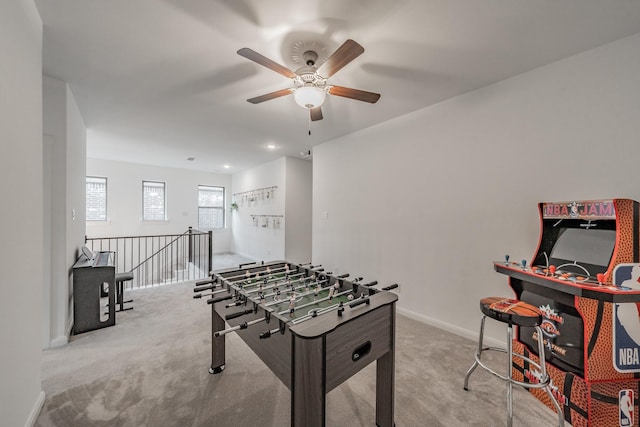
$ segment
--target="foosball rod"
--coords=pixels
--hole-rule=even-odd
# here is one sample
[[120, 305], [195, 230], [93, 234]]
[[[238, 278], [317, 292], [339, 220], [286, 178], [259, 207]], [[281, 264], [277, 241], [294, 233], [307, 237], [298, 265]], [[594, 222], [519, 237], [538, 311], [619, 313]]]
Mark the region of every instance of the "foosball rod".
[[291, 324], [295, 325], [329, 312], [334, 310], [340, 307], [340, 303], [322, 308], [316, 310], [312, 310], [312, 313], [308, 313], [308, 314], [297, 318], [292, 320]]
[[[271, 283], [275, 282], [277, 283], [269, 285], [262, 289], [267, 289], [272, 288], [276, 286], [281, 283], [285, 283], [286, 279], [273, 278], [273, 279], [267, 281], [267, 283]], [[257, 278], [255, 283], [248, 284], [245, 286], [258, 286], [262, 283], [263, 285], [265, 281], [261, 281]], [[252, 293], [261, 290], [259, 289], [247, 289], [243, 285], [242, 290], [248, 293]], [[289, 276], [289, 279], [296, 279], [304, 273], [298, 273]], [[309, 277], [308, 275], [304, 277]]]
[[[317, 280], [312, 283], [304, 283], [301, 281], [297, 281], [302, 284], [298, 286], [289, 287], [285, 288], [284, 292], [297, 291], [304, 288], [309, 288], [315, 285], [317, 285], [328, 282], [326, 280]], [[269, 306], [278, 304], [284, 301], [271, 301], [271, 302], [263, 304], [263, 306]], [[244, 303], [240, 300], [239, 302], [233, 303], [226, 306], [226, 308], [242, 305]], [[273, 296], [278, 294], [273, 292], [268, 294], [264, 295], [265, 298]], [[347, 273], [337, 277], [340, 278], [345, 278], [350, 275]], [[243, 295], [246, 297], [251, 297], [247, 294], [255, 292], [253, 291], [248, 291]], [[314, 292], [310, 291], [299, 296], [305, 296]], [[262, 289], [272, 289], [277, 286], [269, 286]], [[260, 291], [260, 289], [257, 290]]]
[[205, 286], [196, 284], [196, 285], [193, 290], [194, 292], [195, 293], [204, 291], [214, 289], [219, 286], [223, 286], [221, 284], [210, 282], [212, 283]]
[[[312, 312], [298, 318], [288, 321], [287, 324], [290, 323], [293, 325], [296, 325], [305, 321], [312, 319], [316, 317], [330, 312], [343, 307], [343, 303], [339, 303], [326, 307], [317, 309]], [[268, 338], [272, 335], [280, 331], [280, 327], [276, 329], [270, 330], [264, 332], [260, 334], [259, 338], [264, 339]], [[335, 296], [343, 295], [351, 291], [344, 291], [344, 292], [334, 295]], [[321, 300], [317, 300], [310, 304], [322, 301]], [[283, 314], [288, 311], [284, 311], [277, 314]], [[308, 303], [307, 305], [298, 307], [303, 308], [309, 305]], [[329, 299], [327, 297], [322, 300]]]
[[[229, 285], [245, 295], [249, 296], [251, 294], [262, 291], [276, 288], [281, 285], [286, 286], [286, 281], [282, 280], [277, 282], [270, 285], [265, 286], [263, 285], [260, 289], [260, 283], [251, 284], [257, 286], [255, 287], [252, 286], [249, 290], [245, 287], [239, 287], [239, 288], [235, 285]], [[300, 282], [302, 278], [298, 279], [297, 277], [291, 282]]]
[[[229, 283], [233, 283], [247, 279], [246, 272], [249, 272], [251, 276], [255, 276], [256, 274], [263, 275], [266, 273], [266, 269], [265, 269], [258, 272], [252, 273], [246, 270], [244, 274], [226, 277], [222, 278]], [[286, 271], [286, 267], [280, 267], [269, 271], [270, 273]], [[320, 265], [306, 267], [304, 268], [309, 269], [314, 270], [322, 266]], [[287, 266], [290, 264], [284, 264]], [[289, 271], [293, 271], [291, 268]]]
[[[215, 336], [218, 336], [241, 329], [245, 329], [249, 326], [255, 324], [260, 323], [265, 320], [265, 317], [248, 322], [244, 322], [243, 324], [214, 333]], [[327, 307], [316, 310], [316, 316], [309, 314], [303, 316], [305, 319], [315, 317], [319, 314], [323, 314], [338, 308], [341, 304], [336, 304], [330, 309]], [[298, 310], [310, 306], [323, 301], [329, 300], [330, 296], [327, 296], [300, 306], [295, 308]], [[260, 335], [261, 339], [267, 338], [281, 329], [277, 328], [277, 329], [268, 331]], [[249, 314], [253, 310], [248, 310], [244, 312], [234, 313], [234, 317], [238, 317], [245, 314]], [[330, 298], [338, 297], [350, 293], [351, 289], [334, 295]], [[289, 310], [284, 310], [276, 314], [280, 315], [289, 313]], [[293, 319], [284, 323], [290, 323], [297, 324]]]
[[[326, 282], [326, 280], [313, 279], [313, 282], [306, 283], [301, 280], [296, 281], [301, 284], [294, 289], [313, 286], [311, 285], [315, 284], [322, 283]], [[252, 294], [256, 292], [260, 292], [262, 290], [268, 290], [276, 288], [280, 284], [285, 285], [285, 289], [287, 284], [283, 282], [277, 284], [268, 286], [261, 289], [252, 289], [246, 292], [247, 295]], [[290, 287], [295, 284], [295, 280], [294, 283], [290, 283], [288, 286]], [[264, 295], [269, 296], [274, 295], [274, 293]]]
[[[321, 302], [326, 301], [332, 298], [334, 298], [351, 293], [351, 290], [347, 290], [349, 291], [345, 291], [335, 294], [331, 297], [327, 296], [310, 302], [297, 307], [295, 307], [295, 310], [301, 309], [315, 304]], [[279, 315], [289, 313], [289, 310], [285, 310], [280, 312], [276, 313]]]
[[263, 322], [266, 319], [263, 317], [261, 318], [255, 319], [251, 321], [242, 323], [242, 324], [222, 330], [214, 332], [214, 336], [217, 337], [225, 335], [229, 333], [237, 331], [237, 330], [246, 329], [250, 326]]
[[[316, 285], [327, 281], [317, 281], [312, 284], [302, 284], [296, 287], [292, 288], [287, 288], [284, 292], [296, 291], [303, 288], [309, 288], [314, 284]], [[246, 304], [246, 300], [244, 301], [237, 301], [233, 303], [225, 305], [225, 308], [229, 308], [238, 306]], [[259, 303], [263, 307], [267, 307], [285, 302], [286, 301], [272, 301], [268, 303]], [[271, 296], [278, 295], [275, 293], [271, 293], [263, 296], [266, 298]], [[313, 293], [311, 290], [310, 292], [298, 295], [303, 296]], [[243, 297], [246, 298], [250, 298], [248, 295], [244, 294]], [[259, 301], [253, 301], [257, 303]]]
[[197, 294], [192, 297], [195, 299], [199, 299], [203, 297], [212, 296], [220, 294], [229, 291], [226, 289], [220, 289], [211, 292], [207, 294]]
[[[279, 304], [284, 302], [286, 301], [275, 301], [276, 300], [263, 304], [261, 305], [263, 306], [268, 307]], [[307, 296], [312, 294], [316, 291], [314, 290], [310, 290], [310, 291], [302, 293], [296, 296], [302, 297]], [[317, 281], [312, 284], [311, 284], [307, 287], [310, 288], [314, 285], [318, 285], [327, 281]], [[307, 288], [306, 284], [300, 286], [294, 289], [297, 290], [301, 288]], [[273, 293], [271, 294], [265, 295], [265, 297], [274, 295]]]
[[[335, 304], [327, 307], [320, 308], [316, 310], [313, 310], [313, 313], [306, 314], [296, 319], [292, 319], [286, 322], [285, 325], [291, 324], [296, 325], [303, 322], [317, 317], [330, 312], [340, 307], [340, 304]], [[271, 337], [271, 335], [277, 334], [281, 328], [279, 327], [261, 333], [259, 339], [265, 339]], [[279, 313], [281, 314], [287, 313], [285, 312]]]
[[[296, 291], [303, 288], [308, 288], [315, 285], [327, 282], [325, 281], [327, 280], [319, 281], [316, 280], [313, 284], [302, 284], [296, 287], [290, 288], [285, 288], [284, 292]], [[240, 300], [226, 305], [225, 308], [229, 308], [239, 306], [247, 303], [246, 302], [246, 298], [251, 298], [246, 294], [241, 294], [245, 299], [245, 300]], [[263, 307], [278, 304], [285, 301], [272, 301], [272, 302], [261, 304]], [[276, 293], [271, 293], [264, 295], [265, 298], [270, 296], [277, 295]], [[306, 294], [299, 294], [302, 296], [312, 293], [310, 292]]]
[[[233, 283], [247, 279], [255, 276], [256, 275], [261, 275], [264, 273], [268, 273], [266, 269], [252, 273], [248, 269], [242, 274], [227, 277], [223, 277], [223, 280]], [[286, 271], [286, 267], [279, 267], [269, 271], [270, 273]], [[249, 276], [245, 275], [249, 272]]]

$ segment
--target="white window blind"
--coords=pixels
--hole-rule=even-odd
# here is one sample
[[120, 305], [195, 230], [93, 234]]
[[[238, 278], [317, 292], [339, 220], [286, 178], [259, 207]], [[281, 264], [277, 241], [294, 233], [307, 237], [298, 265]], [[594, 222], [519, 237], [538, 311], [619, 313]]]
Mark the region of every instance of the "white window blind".
[[201, 230], [209, 230], [221, 228], [224, 228], [225, 217], [224, 204], [224, 187], [202, 186], [198, 186], [198, 228]]
[[86, 177], [86, 221], [107, 221], [107, 179], [99, 177]]
[[162, 221], [166, 220], [165, 207], [165, 183], [161, 182], [143, 181], [143, 221]]

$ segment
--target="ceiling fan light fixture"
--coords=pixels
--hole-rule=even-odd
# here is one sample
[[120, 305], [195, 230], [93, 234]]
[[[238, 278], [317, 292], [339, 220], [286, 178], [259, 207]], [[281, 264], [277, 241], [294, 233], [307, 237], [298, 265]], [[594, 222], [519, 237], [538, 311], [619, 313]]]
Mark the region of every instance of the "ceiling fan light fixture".
[[306, 109], [310, 109], [320, 107], [323, 103], [326, 97], [326, 93], [323, 89], [313, 86], [303, 86], [296, 89], [293, 95], [296, 103], [301, 107]]

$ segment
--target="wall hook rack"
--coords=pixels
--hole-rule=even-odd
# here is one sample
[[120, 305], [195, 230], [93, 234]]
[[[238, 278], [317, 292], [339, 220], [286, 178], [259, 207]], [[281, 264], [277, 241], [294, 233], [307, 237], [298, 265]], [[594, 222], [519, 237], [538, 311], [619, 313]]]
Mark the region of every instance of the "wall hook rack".
[[234, 201], [237, 197], [241, 202], [253, 202], [257, 200], [261, 200], [268, 199], [272, 198], [274, 191], [279, 187], [275, 186], [272, 186], [236, 193], [233, 194]]

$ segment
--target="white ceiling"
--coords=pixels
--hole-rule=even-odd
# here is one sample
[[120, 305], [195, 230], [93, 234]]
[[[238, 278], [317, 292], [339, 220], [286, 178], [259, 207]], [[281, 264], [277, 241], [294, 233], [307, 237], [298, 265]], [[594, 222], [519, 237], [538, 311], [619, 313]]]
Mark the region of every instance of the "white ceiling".
[[[88, 157], [92, 157], [226, 173], [242, 170], [286, 155], [297, 156], [313, 146], [615, 40], [640, 31], [640, 1], [629, 0], [152, 0], [35, 0], [44, 23], [44, 74], [69, 82], [88, 126]], [[380, 93], [382, 98], [376, 105], [330, 95], [323, 106], [324, 120], [311, 123], [311, 137], [308, 133], [308, 114], [288, 96], [253, 105], [245, 99], [292, 86], [287, 78], [235, 54], [238, 49], [246, 46], [293, 70], [299, 67], [291, 59], [292, 45], [301, 42], [324, 46], [326, 57], [350, 37], [366, 48], [364, 53], [333, 76], [329, 83]], [[266, 144], [276, 144], [276, 150], [267, 150]]]

